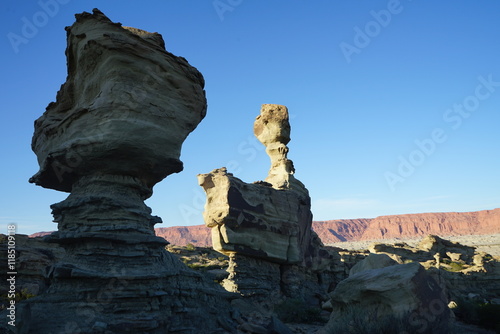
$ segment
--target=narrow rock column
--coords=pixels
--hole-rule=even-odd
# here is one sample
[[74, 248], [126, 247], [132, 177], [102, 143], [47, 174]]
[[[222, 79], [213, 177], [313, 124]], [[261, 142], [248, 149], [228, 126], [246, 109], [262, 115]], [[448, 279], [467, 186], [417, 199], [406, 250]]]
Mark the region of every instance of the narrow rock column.
[[287, 158], [288, 150], [287, 144], [290, 140], [290, 128], [288, 111], [285, 106], [273, 104], [262, 104], [260, 115], [256, 119], [254, 125], [254, 133], [257, 138], [266, 148], [266, 152], [271, 160], [271, 166], [268, 175], [265, 181], [271, 183], [275, 189], [288, 189], [290, 186], [290, 179], [294, 180], [293, 174], [295, 173], [293, 162]]

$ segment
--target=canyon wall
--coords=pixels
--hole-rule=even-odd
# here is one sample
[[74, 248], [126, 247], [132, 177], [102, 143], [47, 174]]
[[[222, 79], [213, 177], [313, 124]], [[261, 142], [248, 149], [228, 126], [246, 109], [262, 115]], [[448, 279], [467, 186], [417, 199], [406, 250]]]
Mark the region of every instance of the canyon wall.
[[[500, 233], [500, 208], [495, 209], [472, 212], [426, 213], [383, 216], [372, 219], [344, 219], [325, 221], [313, 221], [312, 227], [324, 244], [346, 241], [369, 240], [397, 238], [413, 238], [433, 234], [444, 236], [486, 234]], [[200, 246], [210, 246], [210, 231], [202, 225], [197, 226], [157, 228], [156, 233], [173, 244], [182, 245], [189, 243]]]
[[[324, 221], [313, 221], [312, 228], [325, 244], [348, 241], [386, 239], [395, 238], [411, 238], [420, 237], [430, 234], [436, 234], [442, 236], [494, 234], [500, 232], [500, 208], [495, 209], [472, 212], [427, 213], [383, 216], [372, 219], [344, 219]], [[211, 246], [211, 239], [210, 230], [204, 225], [197, 225], [193, 226], [180, 226], [160, 228], [155, 229], [156, 235], [164, 238], [172, 244], [182, 246], [189, 243], [201, 247]], [[40, 232], [30, 235], [31, 237], [42, 236], [51, 232]]]

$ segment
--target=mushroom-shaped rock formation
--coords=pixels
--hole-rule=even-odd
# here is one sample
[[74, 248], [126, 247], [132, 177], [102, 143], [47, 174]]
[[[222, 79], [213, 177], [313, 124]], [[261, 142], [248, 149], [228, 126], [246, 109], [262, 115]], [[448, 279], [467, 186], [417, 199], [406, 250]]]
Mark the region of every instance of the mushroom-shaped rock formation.
[[332, 264], [338, 255], [328, 252], [311, 228], [312, 224], [311, 201], [308, 191], [303, 184], [294, 177], [294, 169], [292, 161], [287, 158], [288, 149], [286, 145], [290, 140], [290, 127], [287, 107], [280, 105], [264, 104], [254, 124], [254, 134], [266, 147], [266, 151], [271, 160], [271, 167], [266, 180], [248, 184], [235, 177], [224, 168], [216, 169], [209, 173], [198, 175], [198, 182], [205, 190], [207, 197], [204, 214], [205, 224], [212, 230], [212, 244], [215, 250], [230, 256], [229, 277], [222, 284], [228, 291], [237, 292], [245, 296], [255, 296], [257, 301], [271, 302], [283, 296], [308, 299], [321, 289], [320, 285], [325, 284], [327, 280], [319, 279], [319, 272]]
[[288, 149], [286, 145], [290, 140], [290, 127], [287, 108], [281, 105], [264, 104], [254, 124], [254, 134], [266, 147], [266, 151], [271, 159], [271, 168], [265, 181], [248, 184], [235, 177], [224, 168], [214, 170], [210, 173], [198, 175], [199, 184], [203, 187], [207, 195], [207, 201], [203, 215], [206, 225], [212, 228], [212, 241], [214, 249], [225, 254], [236, 253], [261, 258], [278, 263], [297, 264], [304, 261], [311, 237], [312, 214], [310, 210], [310, 198], [307, 190], [302, 183], [294, 178], [293, 162], [287, 158]]
[[100, 12], [94, 10], [94, 14], [84, 13], [77, 15], [77, 22], [67, 29], [68, 46], [66, 50], [68, 75], [57, 96], [57, 102], [49, 104], [46, 111], [35, 123], [35, 132], [32, 143], [33, 150], [37, 154], [40, 170], [30, 181], [47, 188], [70, 192], [76, 182], [84, 176], [103, 175], [123, 175], [135, 177], [150, 192], [153, 185], [168, 175], [182, 170], [182, 163], [179, 159], [181, 146], [188, 134], [193, 131], [206, 114], [206, 102], [203, 77], [199, 71], [188, 64], [184, 58], [175, 56], [166, 51], [161, 35], [133, 28], [126, 28], [112, 22]]
[[167, 241], [155, 236], [153, 226], [162, 220], [153, 216], [143, 201], [152, 194], [152, 187], [168, 175], [183, 170], [179, 159], [182, 142], [205, 116], [206, 102], [203, 76], [184, 59], [166, 51], [161, 35], [123, 26], [112, 22], [96, 8], [92, 13], [77, 14], [75, 23], [67, 29], [67, 54], [68, 77], [58, 93], [56, 102], [49, 104], [44, 114], [36, 121], [32, 147], [38, 158], [40, 170], [30, 181], [47, 188], [71, 192], [67, 199], [51, 206], [58, 231], [49, 237], [49, 241], [60, 243], [66, 250], [65, 257], [50, 270], [51, 285], [45, 294], [28, 300], [22, 307], [32, 316], [25, 319], [31, 333], [95, 333], [99, 332], [120, 333], [188, 333], [213, 332], [222, 327], [230, 331], [235, 328], [229, 315], [230, 306], [225, 290], [185, 266], [164, 249]]

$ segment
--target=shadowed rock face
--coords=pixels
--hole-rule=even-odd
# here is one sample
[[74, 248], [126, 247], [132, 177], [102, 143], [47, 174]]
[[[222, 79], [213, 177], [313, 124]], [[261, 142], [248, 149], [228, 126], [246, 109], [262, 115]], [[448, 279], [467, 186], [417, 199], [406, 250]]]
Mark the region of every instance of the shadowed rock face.
[[280, 263], [299, 263], [303, 261], [311, 233], [310, 225], [312, 216], [309, 209], [310, 205], [310, 200], [293, 191], [279, 191], [264, 184], [247, 184], [227, 172], [225, 168], [215, 170], [208, 174], [200, 175], [199, 180], [207, 193], [207, 203], [204, 216], [207, 226], [212, 227], [212, 244], [214, 249], [226, 254], [233, 252]]
[[339, 283], [334, 291], [330, 293], [333, 310], [330, 321], [319, 333], [331, 333], [336, 324], [343, 321], [345, 314], [349, 311], [349, 307], [357, 307], [358, 319], [362, 319], [368, 323], [366, 319], [363, 319], [363, 314], [373, 313], [375, 318], [370, 321], [382, 321], [384, 317], [392, 316], [392, 322], [400, 319], [411, 328], [411, 332], [432, 333], [447, 333], [447, 328], [451, 313], [447, 305], [448, 301], [440, 286], [432, 277], [428, 275], [423, 267], [419, 263], [399, 264], [386, 263], [387, 267], [359, 271]]
[[258, 139], [266, 146], [266, 150], [271, 160], [271, 168], [265, 181], [248, 184], [235, 177], [224, 168], [214, 170], [210, 173], [198, 175], [199, 184], [203, 187], [207, 195], [204, 217], [206, 225], [212, 228], [212, 240], [214, 249], [226, 254], [235, 253], [260, 258], [279, 263], [296, 264], [304, 261], [311, 239], [312, 214], [310, 210], [310, 198], [307, 190], [302, 183], [293, 177], [294, 170], [292, 161], [287, 158], [288, 147], [286, 145], [290, 140], [290, 127], [287, 108], [280, 105], [264, 104], [254, 124], [254, 132]]
[[51, 284], [45, 294], [30, 300], [19, 308], [23, 313], [24, 331], [32, 333], [67, 332], [90, 333], [102, 332], [117, 333], [199, 333], [202, 329], [211, 332], [222, 327], [231, 332], [235, 327], [229, 314], [228, 293], [218, 285], [186, 267], [163, 248], [168, 242], [154, 235], [154, 225], [161, 222], [143, 202], [152, 194], [153, 185], [168, 175], [183, 170], [179, 158], [182, 142], [205, 116], [206, 104], [202, 75], [183, 59], [166, 52], [161, 35], [132, 28], [124, 28], [112, 22], [97, 9], [92, 13], [76, 14], [76, 21], [67, 31], [68, 78], [57, 95], [57, 99], [36, 122], [32, 146], [38, 158], [40, 170], [30, 181], [47, 188], [71, 192], [67, 199], [51, 206], [58, 231], [47, 237], [48, 241], [58, 243], [65, 248], [65, 256], [51, 268], [49, 274]]
[[206, 102], [203, 76], [183, 58], [175, 56], [166, 51], [161, 35], [133, 28], [125, 28], [111, 21], [100, 12], [94, 10], [94, 14], [84, 13], [76, 15], [76, 23], [66, 28], [68, 45], [66, 51], [68, 76], [57, 95], [57, 101], [49, 104], [44, 114], [36, 121], [32, 147], [38, 158], [40, 170], [30, 181], [47, 188], [70, 192], [75, 181], [85, 175], [94, 173], [135, 176], [149, 189], [167, 175], [182, 171], [182, 163], [179, 159], [181, 146], [188, 134], [193, 130], [206, 114]]

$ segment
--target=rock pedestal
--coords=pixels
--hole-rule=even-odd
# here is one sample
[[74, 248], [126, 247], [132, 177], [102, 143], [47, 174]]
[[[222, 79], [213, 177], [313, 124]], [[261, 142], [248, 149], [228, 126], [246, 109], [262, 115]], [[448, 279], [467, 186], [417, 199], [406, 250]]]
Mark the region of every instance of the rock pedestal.
[[29, 181], [46, 188], [71, 192], [67, 199], [52, 206], [54, 221], [58, 223], [58, 231], [49, 237], [50, 241], [61, 244], [66, 252], [62, 260], [51, 268], [51, 285], [45, 294], [29, 300], [23, 307], [32, 316], [23, 318], [26, 333], [123, 333], [127, 332], [140, 333], [221, 333], [236, 329], [229, 314], [230, 305], [226, 291], [185, 266], [164, 249], [167, 241], [154, 235], [154, 225], [161, 222], [143, 202], [152, 195], [152, 187], [168, 175], [182, 170], [182, 163], [179, 159], [182, 142], [205, 116], [206, 104], [203, 76], [184, 59], [166, 52], [161, 35], [113, 23], [100, 11], [94, 9], [93, 14], [85, 13], [76, 15], [76, 21], [67, 31], [68, 76], [57, 95], [57, 102], [49, 104], [44, 114], [36, 121], [32, 147], [38, 158], [40, 169]]
[[287, 158], [288, 149], [286, 145], [290, 140], [290, 127], [287, 108], [280, 105], [264, 104], [254, 124], [254, 132], [257, 137], [266, 147], [266, 151], [271, 159], [271, 168], [266, 180], [248, 184], [235, 177], [224, 168], [214, 170], [210, 173], [198, 175], [199, 184], [203, 187], [207, 195], [207, 201], [203, 215], [206, 225], [212, 229], [213, 249], [226, 254], [235, 253], [261, 258], [278, 263], [295, 264], [303, 262], [311, 239], [312, 214], [310, 210], [310, 198], [307, 190], [302, 183], [293, 177], [294, 170], [292, 161]]
[[294, 177], [295, 170], [292, 161], [287, 158], [288, 150], [287, 144], [290, 140], [290, 127], [287, 107], [280, 105], [264, 104], [254, 124], [254, 134], [265, 147], [271, 161], [271, 167], [265, 181], [260, 181], [249, 184], [235, 177], [224, 168], [216, 169], [209, 173], [197, 175], [199, 183], [208, 195], [203, 215], [206, 225], [212, 229], [212, 244], [214, 249], [230, 256], [229, 277], [224, 281], [224, 285], [229, 291], [238, 292], [244, 296], [255, 296], [266, 302], [276, 301], [275, 296], [301, 298], [308, 294], [313, 295], [321, 283], [316, 272], [329, 266], [332, 256], [323, 246], [316, 234], [311, 229], [312, 224], [311, 201], [308, 191], [303, 184]]

